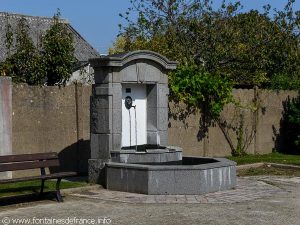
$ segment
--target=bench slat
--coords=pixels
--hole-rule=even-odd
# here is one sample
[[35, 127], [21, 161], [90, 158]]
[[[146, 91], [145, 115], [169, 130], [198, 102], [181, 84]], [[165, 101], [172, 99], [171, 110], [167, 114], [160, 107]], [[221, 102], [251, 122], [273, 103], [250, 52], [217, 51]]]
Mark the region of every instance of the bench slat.
[[40, 180], [45, 180], [61, 178], [68, 177], [76, 176], [78, 174], [75, 172], [61, 172], [57, 173], [51, 174], [39, 176], [26, 177], [3, 180], [0, 180], [0, 184], [14, 183], [19, 182], [25, 181]]
[[49, 159], [51, 160], [39, 161], [35, 161], [29, 162], [31, 161], [23, 162], [17, 162], [0, 164], [0, 172], [11, 171], [21, 170], [34, 169], [41, 168], [54, 167], [58, 167], [59, 165], [59, 160], [57, 159]]
[[17, 162], [31, 161], [38, 160], [54, 159], [58, 158], [58, 156], [56, 152], [51, 152], [49, 153], [42, 153], [30, 154], [12, 155], [0, 156], [0, 163]]

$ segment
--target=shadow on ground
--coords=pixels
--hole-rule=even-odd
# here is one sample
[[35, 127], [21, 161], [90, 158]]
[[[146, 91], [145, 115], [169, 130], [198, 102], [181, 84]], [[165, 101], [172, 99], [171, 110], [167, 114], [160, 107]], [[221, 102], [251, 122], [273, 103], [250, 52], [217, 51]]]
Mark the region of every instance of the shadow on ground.
[[0, 206], [8, 206], [20, 204], [24, 204], [38, 202], [45, 200], [53, 201], [56, 202], [55, 193], [53, 192], [45, 192], [41, 198], [38, 193], [27, 194], [14, 196], [5, 197], [1, 197], [0, 200]]

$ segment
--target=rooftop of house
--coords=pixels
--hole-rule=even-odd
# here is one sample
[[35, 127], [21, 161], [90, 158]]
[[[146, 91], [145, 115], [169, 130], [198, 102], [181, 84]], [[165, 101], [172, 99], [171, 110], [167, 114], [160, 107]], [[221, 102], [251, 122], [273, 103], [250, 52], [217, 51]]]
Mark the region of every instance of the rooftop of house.
[[[40, 40], [40, 36], [44, 34], [50, 27], [53, 22], [53, 18], [45, 17], [33, 16], [16, 14], [12, 13], [0, 12], [0, 62], [4, 61], [6, 57], [7, 52], [5, 42], [6, 44], [6, 34], [7, 24], [10, 24], [11, 28], [14, 29], [16, 28], [18, 23], [21, 18], [25, 18], [27, 21], [29, 26], [30, 34], [29, 34], [35, 44], [37, 44]], [[76, 59], [80, 62], [87, 62], [89, 58], [101, 57], [100, 55], [81, 35], [71, 26], [67, 20], [61, 19], [60, 21], [66, 24], [68, 29], [73, 35], [73, 42], [75, 50], [75, 55]]]

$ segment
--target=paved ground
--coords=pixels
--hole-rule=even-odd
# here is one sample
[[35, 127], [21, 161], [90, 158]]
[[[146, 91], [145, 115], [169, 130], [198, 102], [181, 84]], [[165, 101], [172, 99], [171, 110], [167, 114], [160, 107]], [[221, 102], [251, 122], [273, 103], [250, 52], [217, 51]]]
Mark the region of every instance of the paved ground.
[[[284, 194], [288, 192], [285, 190], [275, 186], [262, 181], [262, 180], [267, 178], [239, 178], [237, 186], [235, 190], [221, 191], [216, 193], [212, 193], [204, 195], [147, 195], [131, 193], [120, 192], [116, 192], [109, 191], [105, 189], [88, 191], [72, 195], [72, 196], [109, 201], [112, 201], [128, 203], [145, 203], [143, 204], [152, 203], [207, 203], [234, 203], [247, 201], [261, 198], [271, 196], [275, 194]], [[299, 182], [300, 184], [300, 177]]]
[[[168, 225], [185, 224], [210, 224], [215, 225], [219, 224], [238, 225], [257, 225], [262, 224], [283, 225], [287, 224], [296, 225], [300, 225], [300, 177], [289, 178], [283, 177], [255, 177], [238, 179], [238, 186], [236, 190], [232, 190], [199, 196], [149, 196], [108, 191], [98, 189], [70, 195], [65, 197], [65, 202], [61, 204], [55, 202], [45, 201], [37, 203], [31, 203], [21, 207], [10, 206], [0, 208], [0, 222], [15, 224], [13, 219], [30, 219], [27, 221], [37, 224], [47, 224], [52, 219], [74, 220], [77, 219], [78, 224], [88, 224], [94, 220], [96, 224], [156, 224], [164, 224]], [[78, 219], [91, 219], [84, 221]], [[44, 219], [45, 223], [40, 219]]]

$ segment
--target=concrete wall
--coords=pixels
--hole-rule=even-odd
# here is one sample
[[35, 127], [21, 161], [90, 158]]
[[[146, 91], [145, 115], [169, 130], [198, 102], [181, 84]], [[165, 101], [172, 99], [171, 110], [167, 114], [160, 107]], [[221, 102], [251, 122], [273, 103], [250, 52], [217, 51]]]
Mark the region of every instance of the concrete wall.
[[[273, 150], [283, 148], [277, 143], [282, 143], [280, 132], [284, 109], [284, 105], [288, 98], [292, 98], [297, 96], [297, 91], [273, 91], [265, 90], [243, 89], [235, 89], [233, 93], [234, 97], [240, 101], [242, 109], [236, 107], [232, 104], [227, 105], [222, 112], [221, 117], [227, 124], [229, 128], [225, 129], [234, 146], [236, 147], [238, 134], [237, 134], [241, 119], [239, 114], [243, 114], [243, 138], [247, 145], [246, 152], [250, 154], [262, 154], [271, 153]], [[218, 124], [212, 124], [209, 128], [204, 138], [199, 131], [199, 126], [201, 117], [199, 112], [185, 118], [185, 122], [181, 119], [169, 119], [169, 144], [182, 147], [184, 151], [184, 155], [199, 156], [225, 156], [231, 154], [231, 149], [223, 133]], [[171, 103], [171, 112], [179, 111], [178, 107]]]
[[13, 135], [12, 144], [13, 154], [48, 152], [58, 152], [63, 170], [69, 170], [83, 172], [87, 172], [87, 161], [90, 157], [89, 139], [90, 135], [89, 130], [89, 104], [91, 92], [91, 86], [86, 86], [74, 85], [63, 87], [43, 87], [23, 85], [13, 85], [13, 112], [12, 125]]
[[[54, 151], [59, 153], [62, 164], [64, 170], [76, 170], [82, 172], [87, 172], [87, 162], [90, 157], [90, 104], [91, 86], [87, 86], [73, 85], [65, 87], [40, 87], [14, 84], [12, 91], [12, 153], [16, 154]], [[238, 89], [234, 91], [235, 97], [240, 99], [243, 105], [248, 105], [242, 111], [244, 115], [244, 132], [250, 134], [253, 128], [256, 132], [247, 150], [248, 153], [270, 153], [275, 147], [275, 142], [278, 142], [278, 135], [283, 109], [283, 104], [288, 97], [295, 97], [297, 93], [288, 91], [282, 92], [278, 92], [263, 90], [252, 90]], [[186, 123], [179, 119], [169, 119], [169, 145], [176, 145], [182, 147], [184, 151], [184, 155], [205, 156], [219, 156], [230, 155], [231, 151], [229, 146], [221, 130], [217, 124], [210, 126], [206, 137], [202, 138], [199, 134], [199, 128], [200, 114], [197, 113], [186, 118]], [[238, 126], [240, 112], [232, 105], [227, 105], [222, 114], [222, 118], [226, 119], [228, 123], [234, 126]], [[228, 129], [230, 135], [234, 145], [236, 145], [237, 136], [235, 131]], [[253, 112], [254, 101], [259, 105], [259, 110]], [[172, 112], [179, 109], [171, 105]]]
[[[0, 76], [0, 156], [3, 155], [8, 155], [12, 153], [12, 130], [11, 126], [12, 122], [12, 88], [11, 79], [8, 77], [4, 77]], [[12, 173], [8, 172], [0, 172], [0, 178], [10, 178]]]

